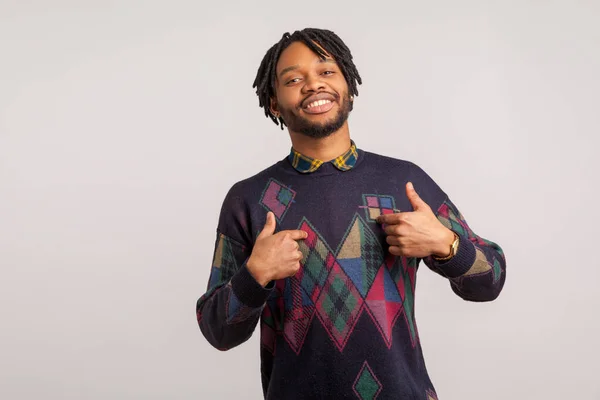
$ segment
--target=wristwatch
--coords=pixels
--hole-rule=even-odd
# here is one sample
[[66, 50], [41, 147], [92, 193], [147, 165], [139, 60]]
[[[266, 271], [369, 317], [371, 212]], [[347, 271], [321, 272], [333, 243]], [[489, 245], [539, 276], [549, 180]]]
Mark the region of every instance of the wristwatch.
[[454, 236], [454, 240], [450, 246], [450, 253], [448, 256], [440, 258], [441, 257], [432, 256], [435, 261], [445, 261], [449, 260], [453, 257], [454, 257], [458, 249], [459, 243], [459, 236], [454, 232], [453, 231]]

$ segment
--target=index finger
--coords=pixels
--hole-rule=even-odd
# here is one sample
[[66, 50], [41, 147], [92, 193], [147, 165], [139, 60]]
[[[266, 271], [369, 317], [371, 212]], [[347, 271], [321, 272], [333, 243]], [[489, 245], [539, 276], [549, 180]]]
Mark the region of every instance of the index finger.
[[308, 237], [308, 233], [302, 230], [287, 230], [279, 232], [283, 234], [289, 234], [292, 240], [302, 240], [307, 238]]
[[376, 218], [377, 223], [391, 225], [398, 224], [402, 221], [401, 220], [402, 213], [396, 213], [392, 214], [383, 214]]

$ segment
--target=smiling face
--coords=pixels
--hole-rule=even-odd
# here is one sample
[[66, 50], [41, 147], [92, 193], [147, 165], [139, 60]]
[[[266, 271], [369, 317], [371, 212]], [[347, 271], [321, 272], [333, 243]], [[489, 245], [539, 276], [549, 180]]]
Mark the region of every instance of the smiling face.
[[294, 42], [283, 51], [279, 59], [276, 69], [277, 78], [275, 88], [275, 97], [271, 99], [271, 111], [275, 114], [280, 114], [291, 132], [299, 133], [314, 138], [324, 138], [339, 130], [346, 123], [351, 107], [351, 100], [348, 94], [348, 86], [343, 74], [334, 59], [328, 56], [323, 60], [302, 42]]

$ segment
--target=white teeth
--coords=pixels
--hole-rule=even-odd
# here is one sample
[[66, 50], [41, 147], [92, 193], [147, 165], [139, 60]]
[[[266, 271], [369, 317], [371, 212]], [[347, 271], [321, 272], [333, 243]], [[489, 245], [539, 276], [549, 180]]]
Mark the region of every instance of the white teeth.
[[332, 102], [329, 100], [319, 100], [312, 103], [311, 103], [306, 107], [309, 108], [310, 108], [327, 104]]

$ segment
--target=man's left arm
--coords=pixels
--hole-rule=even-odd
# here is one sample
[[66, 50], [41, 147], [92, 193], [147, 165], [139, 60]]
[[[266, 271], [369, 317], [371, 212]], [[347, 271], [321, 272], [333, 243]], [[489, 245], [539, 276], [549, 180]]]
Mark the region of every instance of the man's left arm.
[[395, 256], [423, 259], [428, 268], [449, 279], [454, 292], [465, 300], [481, 302], [494, 300], [502, 290], [505, 281], [506, 265], [504, 253], [498, 245], [475, 234], [455, 205], [447, 198], [436, 211], [432, 210], [426, 202], [419, 197], [410, 181], [406, 187], [406, 193], [414, 211], [383, 215], [376, 220], [382, 224], [387, 235], [388, 251]]
[[500, 246], [477, 235], [469, 226], [467, 222], [456, 206], [448, 198], [436, 211], [436, 216], [443, 226], [450, 230], [458, 236], [458, 247], [455, 254], [449, 260], [439, 261], [432, 255], [423, 259], [428, 267], [439, 274], [448, 278], [455, 293], [465, 300], [482, 302], [494, 300], [500, 293], [504, 285], [506, 274], [506, 262], [504, 253]]

